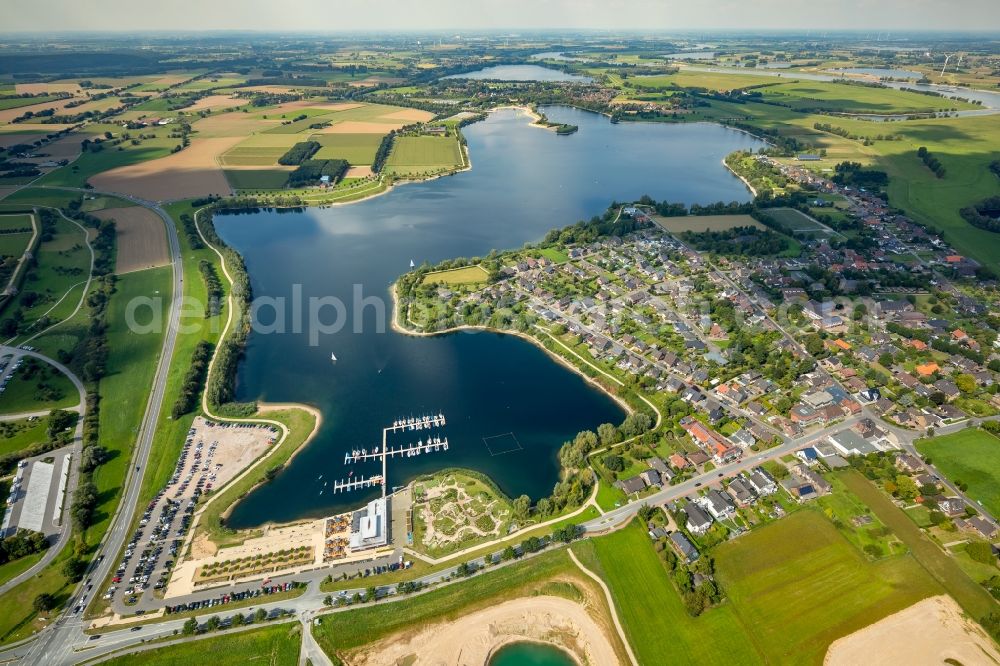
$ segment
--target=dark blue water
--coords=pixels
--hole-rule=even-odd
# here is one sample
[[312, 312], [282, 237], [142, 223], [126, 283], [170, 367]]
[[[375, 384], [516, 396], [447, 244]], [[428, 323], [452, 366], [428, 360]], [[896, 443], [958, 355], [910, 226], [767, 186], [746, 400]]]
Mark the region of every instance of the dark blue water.
[[[386, 300], [386, 317], [390, 316], [387, 288], [415, 260], [417, 264], [459, 256], [474, 256], [540, 239], [547, 231], [602, 212], [611, 200], [632, 200], [644, 194], [689, 203], [748, 199], [746, 188], [720, 164], [724, 155], [736, 149], [763, 145], [749, 136], [714, 125], [611, 124], [605, 117], [572, 109], [545, 109], [551, 119], [579, 125], [579, 133], [565, 137], [530, 125], [527, 116], [513, 111], [496, 112], [486, 121], [465, 128], [473, 169], [450, 177], [398, 187], [388, 194], [352, 205], [300, 212], [218, 216], [215, 222], [222, 237], [245, 257], [256, 297], [291, 297], [294, 285], [301, 285], [302, 299], [335, 295], [347, 303], [345, 330], [310, 341], [308, 327], [293, 333], [290, 304], [285, 311], [286, 333], [252, 333], [238, 382], [239, 398], [310, 403], [326, 416], [321, 433], [274, 481], [255, 491], [236, 507], [228, 523], [236, 528], [316, 516], [357, 505], [376, 493], [319, 494], [324, 480], [346, 477], [344, 451], [376, 444], [384, 427], [399, 416], [442, 410], [449, 420], [450, 451], [390, 462], [389, 484], [401, 486], [416, 475], [449, 466], [465, 466], [487, 473], [510, 495], [547, 496], [558, 479], [557, 449], [579, 431], [624, 418], [618, 404], [527, 342], [507, 335], [462, 333], [432, 338], [417, 338], [378, 330], [376, 308], [369, 306], [357, 317], [352, 311], [354, 285], [360, 285], [363, 295]], [[494, 457], [482, 438], [513, 432], [521, 450]], [[373, 464], [353, 466], [355, 476], [381, 470]], [[274, 315], [262, 310], [260, 321], [271, 324]]]

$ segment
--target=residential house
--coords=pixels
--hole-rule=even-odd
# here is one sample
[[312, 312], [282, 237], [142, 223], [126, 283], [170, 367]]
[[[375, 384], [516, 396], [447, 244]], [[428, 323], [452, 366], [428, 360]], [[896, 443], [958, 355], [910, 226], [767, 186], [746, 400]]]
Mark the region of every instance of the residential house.
[[692, 533], [698, 535], [704, 534], [711, 527], [713, 520], [698, 504], [691, 502], [685, 506], [684, 511], [686, 515], [686, 527]]

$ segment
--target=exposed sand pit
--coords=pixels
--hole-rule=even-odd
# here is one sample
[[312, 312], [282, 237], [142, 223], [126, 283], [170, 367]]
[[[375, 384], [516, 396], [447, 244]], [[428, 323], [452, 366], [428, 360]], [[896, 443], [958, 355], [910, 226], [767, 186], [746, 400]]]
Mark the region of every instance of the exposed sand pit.
[[378, 122], [356, 121], [343, 121], [317, 131], [317, 133], [324, 134], [357, 133], [364, 133], [385, 134], [392, 130], [402, 128], [406, 123], [398, 122]]
[[590, 615], [584, 606], [564, 598], [551, 596], [535, 596], [508, 601], [460, 618], [450, 623], [437, 624], [412, 633], [397, 634], [349, 654], [347, 663], [375, 666], [418, 665], [434, 665], [485, 664], [496, 650], [510, 642], [530, 640], [552, 643], [565, 649], [586, 663], [605, 666], [620, 663], [606, 632]]
[[157, 214], [146, 208], [138, 206], [129, 207], [96, 211], [94, 215], [103, 219], [114, 219], [116, 223], [117, 242], [116, 273], [121, 274], [153, 267], [166, 265], [170, 261], [163, 222]]
[[417, 109], [407, 109], [380, 116], [380, 119], [386, 119], [407, 121], [416, 122], [426, 122], [434, 118], [434, 114], [429, 112]]
[[218, 161], [220, 155], [240, 141], [242, 137], [221, 137], [217, 138], [194, 138], [189, 147], [181, 151], [162, 158], [106, 171], [90, 178], [90, 183], [97, 189], [128, 194], [154, 201], [174, 200], [209, 195], [229, 195], [231, 190]]
[[372, 170], [371, 166], [353, 166], [349, 167], [345, 175], [345, 178], [364, 178], [372, 175]]
[[976, 664], [1000, 664], [1000, 653], [993, 642], [980, 627], [964, 617], [961, 609], [950, 596], [940, 595], [923, 600], [897, 613], [832, 643], [823, 662], [828, 666], [852, 666], [863, 663], [869, 666], [904, 664], [913, 665], [937, 665], [945, 663]]

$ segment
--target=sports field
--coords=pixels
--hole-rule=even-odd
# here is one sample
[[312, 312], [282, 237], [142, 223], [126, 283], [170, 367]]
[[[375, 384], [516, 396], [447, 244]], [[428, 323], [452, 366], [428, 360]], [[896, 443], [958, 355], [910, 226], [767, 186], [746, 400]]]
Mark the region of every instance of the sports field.
[[671, 232], [676, 233], [688, 231], [696, 232], [713, 231], [721, 231], [741, 227], [755, 227], [761, 229], [766, 227], [748, 215], [724, 215], [702, 216], [689, 215], [681, 217], [669, 217], [653, 216], [654, 221], [661, 227]]
[[786, 232], [793, 235], [798, 234], [813, 237], [826, 237], [836, 234], [819, 222], [798, 210], [793, 208], [771, 208], [766, 210], [765, 214], [784, 228]]
[[830, 643], [925, 598], [941, 592], [940, 588], [910, 555], [899, 556], [871, 563], [819, 512], [805, 509], [721, 546], [715, 553], [719, 581], [731, 600], [733, 609], [754, 643], [775, 663], [821, 663]]
[[459, 285], [481, 283], [485, 282], [489, 276], [488, 272], [479, 265], [472, 266], [433, 272], [426, 274], [422, 282], [424, 284], [437, 283], [449, 285]]
[[916, 445], [920, 453], [930, 458], [932, 462], [948, 479], [968, 484], [968, 494], [980, 503], [994, 515], [1000, 514], [1000, 439], [980, 429], [968, 428], [949, 435], [919, 440]]
[[246, 664], [254, 664], [260, 666], [278, 666], [297, 663], [301, 642], [301, 624], [297, 622], [269, 625], [232, 634], [212, 636], [114, 658], [104, 662], [110, 666], [185, 666], [203, 661], [208, 654], [214, 666], [242, 666]]
[[463, 162], [460, 145], [454, 137], [426, 136], [405, 136], [397, 138], [386, 164], [386, 170], [391, 173], [403, 176], [436, 173], [460, 166]]

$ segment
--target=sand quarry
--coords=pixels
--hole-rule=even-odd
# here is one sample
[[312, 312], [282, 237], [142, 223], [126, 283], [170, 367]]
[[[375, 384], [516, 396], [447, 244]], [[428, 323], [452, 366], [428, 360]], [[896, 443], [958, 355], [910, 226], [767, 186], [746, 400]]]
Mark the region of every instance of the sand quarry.
[[949, 596], [941, 595], [926, 599], [831, 644], [824, 661], [825, 666], [853, 666], [860, 664], [871, 666], [906, 664], [910, 666], [952, 664], [1000, 664], [1000, 653], [993, 642], [980, 627], [966, 618], [957, 603]]
[[116, 273], [121, 274], [154, 267], [167, 265], [169, 261], [168, 247], [163, 222], [158, 215], [151, 210], [138, 206], [96, 211], [94, 215], [103, 219], [113, 219], [116, 223], [117, 240]]
[[153, 201], [176, 200], [216, 194], [227, 195], [232, 193], [223, 171], [218, 164], [218, 156], [238, 143], [243, 137], [221, 137], [217, 138], [194, 138], [188, 148], [162, 158], [117, 168], [99, 174], [90, 178], [90, 183], [99, 190], [122, 193]]
[[413, 633], [397, 634], [360, 649], [348, 655], [346, 664], [372, 666], [395, 666], [399, 664], [445, 666], [487, 663], [491, 654], [507, 643], [521, 641], [540, 641], [556, 644], [571, 653], [582, 663], [603, 666], [620, 663], [613, 647], [604, 630], [582, 605], [561, 597], [537, 596], [512, 600], [467, 615], [452, 622], [433, 625]]

